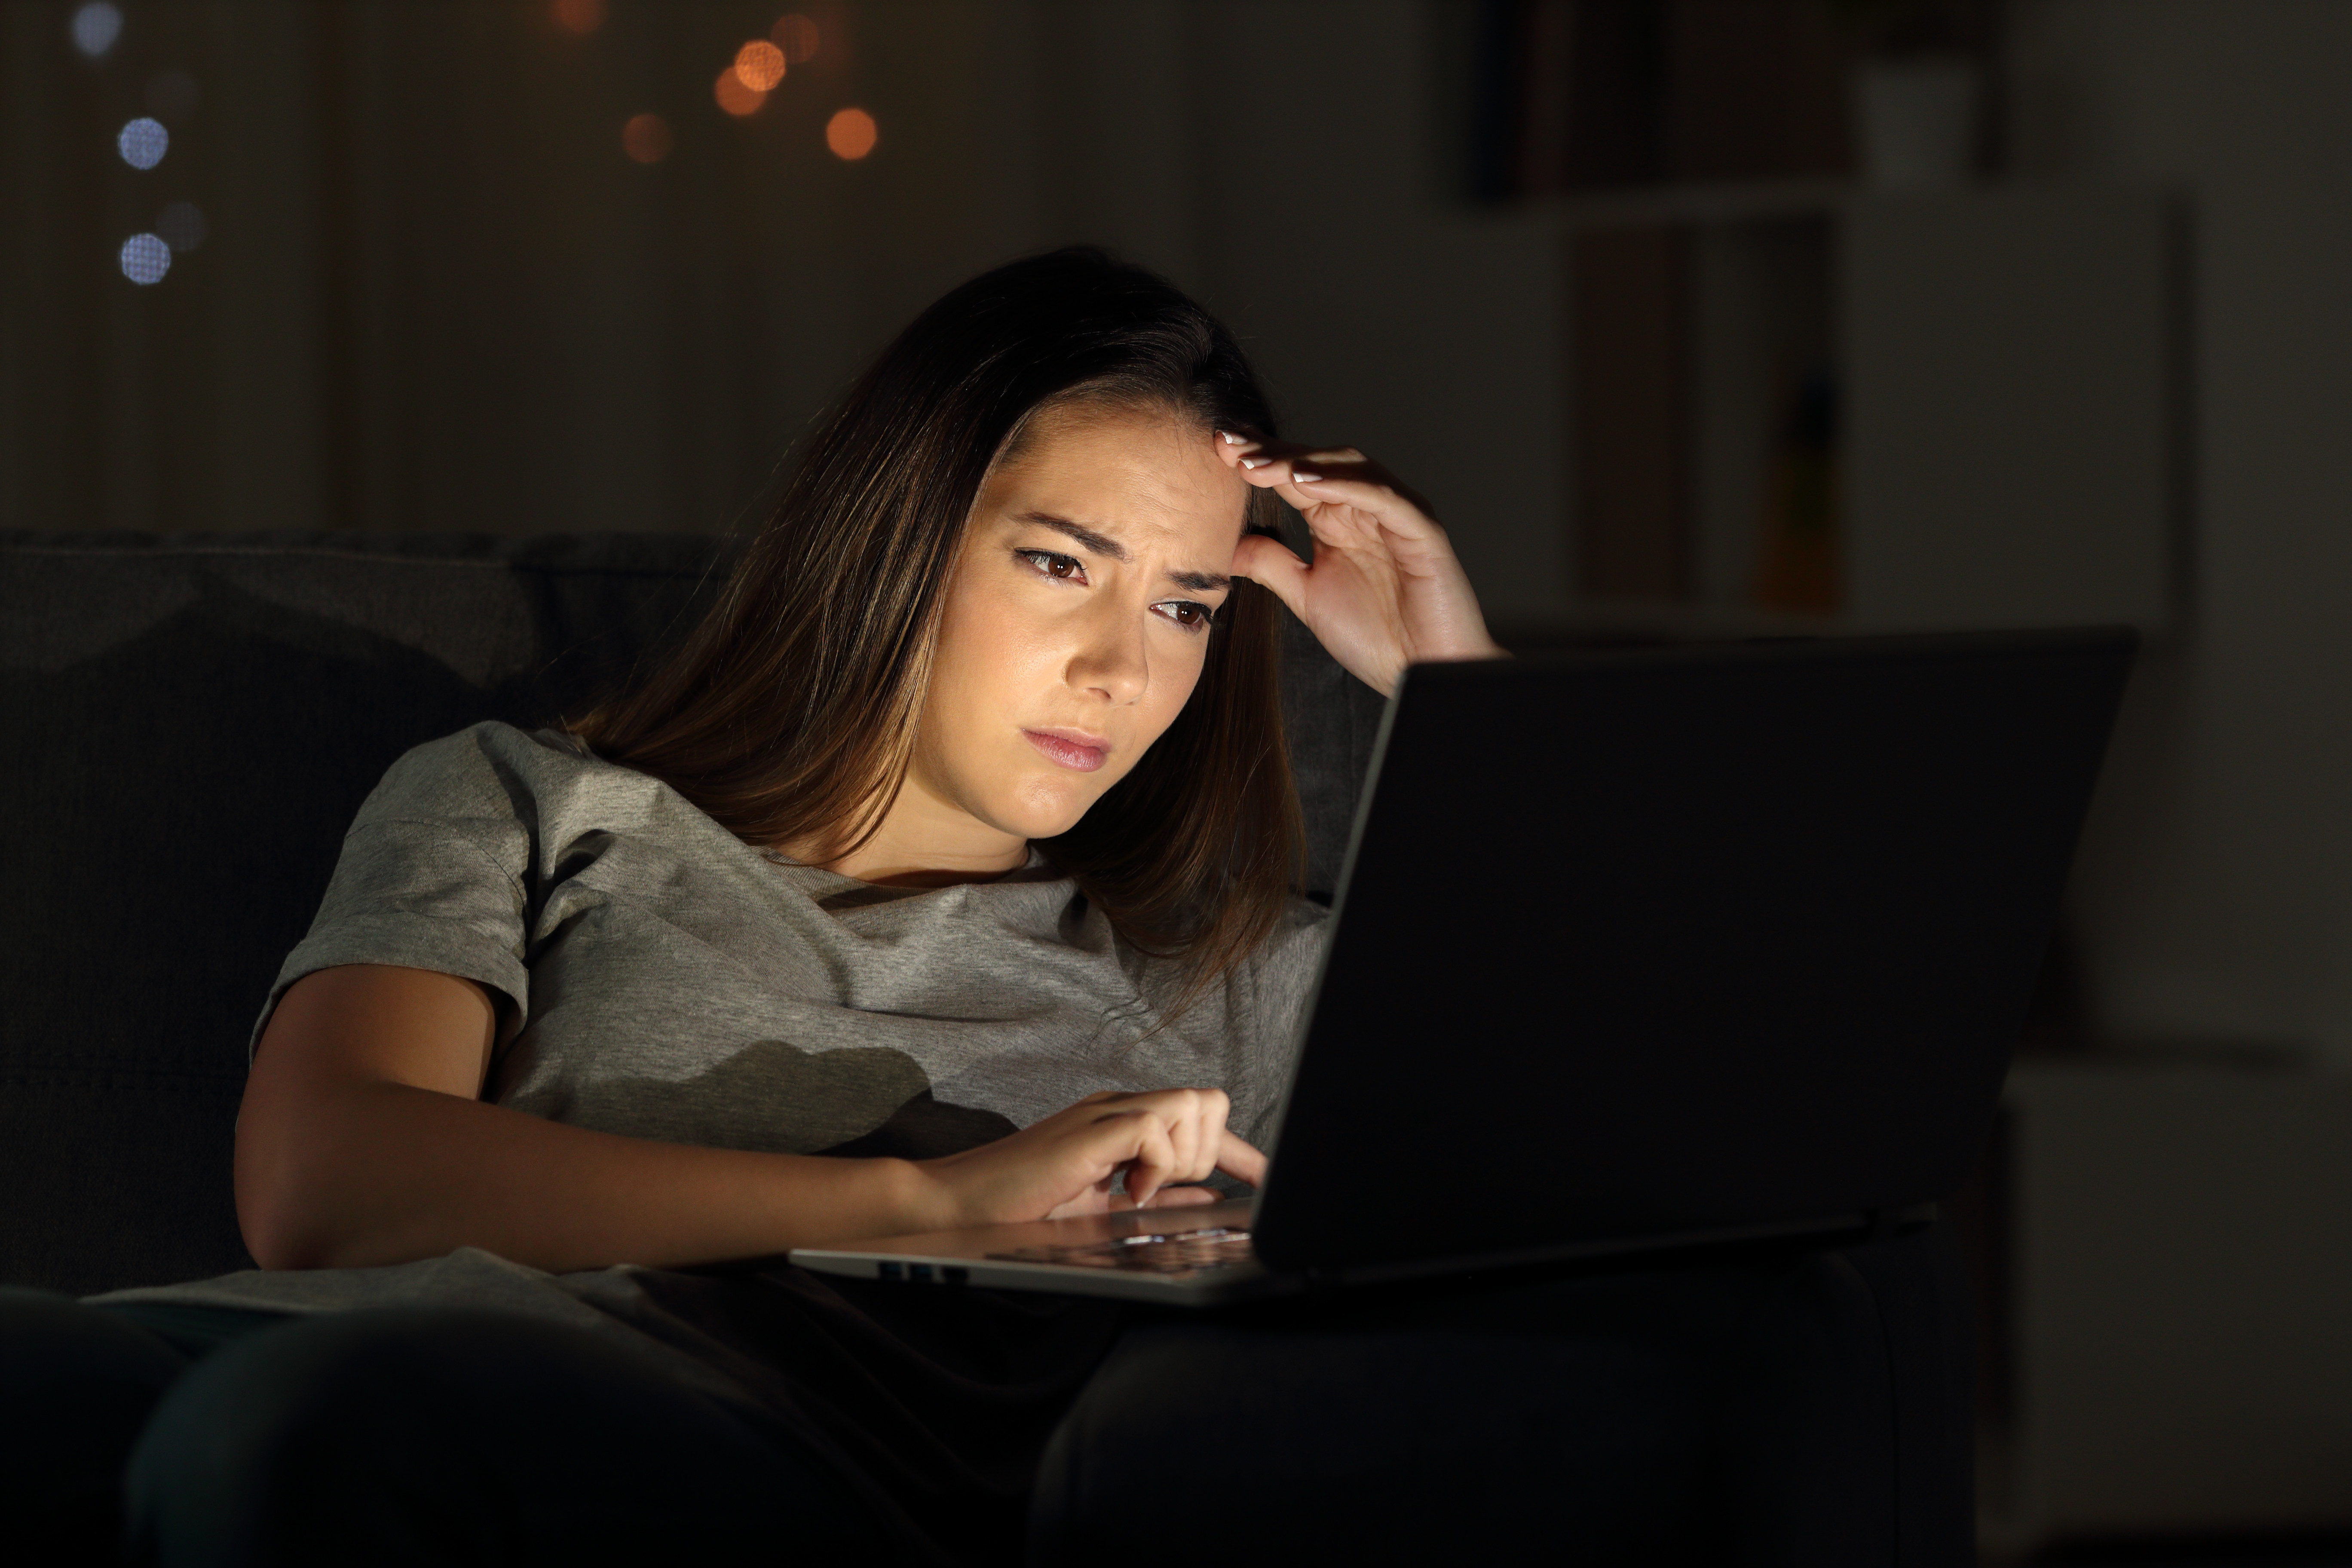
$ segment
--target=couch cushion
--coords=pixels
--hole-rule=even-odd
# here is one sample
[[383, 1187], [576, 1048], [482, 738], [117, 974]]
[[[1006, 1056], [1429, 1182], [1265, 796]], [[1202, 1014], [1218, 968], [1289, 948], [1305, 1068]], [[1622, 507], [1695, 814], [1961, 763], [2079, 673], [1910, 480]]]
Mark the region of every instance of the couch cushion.
[[[8, 868], [0, 913], [0, 1281], [84, 1292], [248, 1268], [230, 1202], [229, 1152], [248, 1028], [279, 961], [306, 930], [352, 815], [389, 763], [410, 746], [488, 717], [531, 726], [585, 707], [688, 626], [716, 584], [714, 540], [673, 534], [540, 538], [322, 535], [179, 537], [0, 534], [0, 731], [13, 737], [13, 765], [0, 772], [0, 852]], [[1333, 886], [1380, 705], [1293, 624], [1286, 647], [1285, 693], [1310, 835], [1309, 887]]]
[[278, 960], [306, 929], [353, 810], [389, 763], [409, 746], [488, 716], [533, 723], [579, 705], [689, 609], [711, 555], [709, 541], [674, 537], [520, 541], [341, 537], [153, 539], [12, 536], [0, 550], [0, 722], [16, 740], [14, 765], [0, 771], [0, 830], [9, 869], [0, 926], [8, 1003], [0, 1032], [0, 1266], [7, 1281], [80, 1292], [248, 1268], [230, 1205], [229, 1152], [247, 1031]]

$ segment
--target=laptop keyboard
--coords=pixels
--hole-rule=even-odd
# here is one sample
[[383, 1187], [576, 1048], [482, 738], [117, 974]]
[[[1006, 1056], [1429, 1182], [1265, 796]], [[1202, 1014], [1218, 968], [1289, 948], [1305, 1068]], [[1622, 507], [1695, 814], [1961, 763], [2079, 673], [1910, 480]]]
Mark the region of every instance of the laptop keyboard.
[[1035, 1247], [986, 1255], [993, 1260], [1056, 1264], [1124, 1271], [1168, 1275], [1194, 1273], [1251, 1259], [1251, 1235], [1246, 1229], [1221, 1227], [1165, 1235], [1141, 1235], [1087, 1245]]

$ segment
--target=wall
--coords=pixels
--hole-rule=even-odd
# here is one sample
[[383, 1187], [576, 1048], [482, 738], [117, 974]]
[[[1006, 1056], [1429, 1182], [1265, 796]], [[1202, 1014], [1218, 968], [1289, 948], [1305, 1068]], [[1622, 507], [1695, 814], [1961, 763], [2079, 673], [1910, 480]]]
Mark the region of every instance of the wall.
[[[0, 6], [0, 525], [18, 527], [493, 529], [723, 528], [755, 513], [787, 446], [898, 325], [940, 290], [992, 262], [1055, 242], [1097, 239], [1168, 271], [1231, 316], [1256, 351], [1297, 431], [1363, 444], [1436, 498], [1503, 613], [1545, 607], [1559, 591], [1550, 244], [1540, 233], [1456, 214], [1434, 195], [1425, 9], [1411, 0], [792, 0], [822, 22], [827, 44], [751, 118], [732, 121], [711, 102], [711, 82], [742, 38], [762, 34], [785, 0], [610, 0], [604, 25], [584, 37], [565, 33], [540, 0], [128, 0], [122, 42], [95, 63], [71, 51], [66, 0]], [[160, 169], [141, 174], [113, 158], [113, 129], [142, 109], [142, 83], [165, 68], [188, 70], [205, 94]], [[152, 289], [114, 275], [112, 248], [179, 195], [199, 200], [214, 232]], [[877, 114], [881, 145], [854, 165], [823, 151], [824, 118], [848, 102]], [[677, 151], [649, 168], [620, 155], [621, 122], [647, 109], [671, 120]]]
[[[1432, 100], [1446, 43], [1419, 0], [913, 0], [818, 9], [851, 47], [795, 74], [759, 117], [733, 123], [709, 104], [709, 83], [735, 43], [763, 29], [782, 3], [614, 1], [598, 34], [564, 36], [536, 0], [134, 3], [118, 55], [93, 66], [69, 53], [64, 0], [20, 0], [0, 16], [0, 526], [719, 529], [755, 512], [790, 440], [908, 312], [978, 267], [1045, 243], [1098, 238], [1172, 272], [1243, 331], [1296, 432], [1361, 444], [1433, 498], [1498, 621], [1557, 610], [1567, 582], [1558, 229], [1546, 216], [1476, 216], [1444, 198]], [[2338, 605], [2352, 587], [2352, 5], [2344, 0], [2016, 0], [2010, 12], [2011, 154], [2027, 178], [2176, 184], [2195, 214], [2190, 620], [2183, 637], [2148, 654], [2076, 878], [2074, 921], [2099, 1027], [2118, 1038], [2306, 1041], [2352, 1067], [2352, 619]], [[113, 160], [109, 139], [153, 69], [188, 68], [206, 95], [161, 171], [136, 176]], [[214, 237], [154, 289], [113, 276], [110, 247], [170, 194], [204, 201]], [[845, 165], [820, 150], [823, 115], [852, 100], [876, 111], [885, 138], [872, 159]], [[650, 169], [618, 156], [619, 121], [645, 107], [674, 119], [679, 150]]]
[[2146, 658], [2076, 879], [2076, 921], [2099, 1026], [2119, 1040], [2268, 1040], [2313, 1046], [2336, 1068], [2352, 1068], [2352, 5], [2338, 0], [2021, 0], [2012, 14], [2012, 153], [2027, 177], [2171, 184], [2190, 198], [2195, 317], [2192, 334], [2189, 626], [2184, 637]]

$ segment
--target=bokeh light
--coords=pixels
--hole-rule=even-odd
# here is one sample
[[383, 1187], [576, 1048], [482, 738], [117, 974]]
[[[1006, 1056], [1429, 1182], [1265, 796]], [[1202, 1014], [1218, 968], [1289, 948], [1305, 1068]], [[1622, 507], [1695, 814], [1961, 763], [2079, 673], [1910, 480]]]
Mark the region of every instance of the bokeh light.
[[552, 0], [550, 9], [554, 20], [562, 26], [573, 34], [583, 36], [596, 30], [605, 19], [605, 0]]
[[781, 17], [771, 30], [770, 37], [790, 64], [800, 64], [812, 58], [817, 51], [820, 35], [816, 24], [806, 16], [795, 14]]
[[766, 93], [747, 85], [732, 65], [719, 73], [714, 87], [714, 96], [719, 106], [728, 114], [741, 117], [756, 111], [765, 100]]
[[169, 132], [160, 121], [149, 117], [140, 117], [126, 123], [118, 134], [117, 142], [119, 153], [126, 163], [139, 170], [152, 170], [162, 162], [169, 149]]
[[118, 6], [104, 0], [91, 0], [75, 9], [71, 16], [68, 29], [75, 47], [87, 57], [95, 59], [107, 55], [120, 37], [124, 19]]
[[159, 282], [170, 268], [173, 254], [171, 247], [160, 237], [152, 233], [140, 233], [124, 241], [119, 256], [119, 263], [123, 275], [135, 284], [145, 286]]
[[651, 164], [658, 162], [673, 149], [674, 138], [670, 127], [661, 116], [650, 112], [635, 115], [625, 123], [622, 134], [623, 150], [629, 158], [641, 164]]
[[870, 153], [877, 141], [877, 127], [873, 116], [862, 109], [853, 107], [839, 110], [828, 121], [825, 130], [826, 145], [836, 156], [848, 161], [859, 160]]
[[166, 204], [159, 212], [154, 232], [164, 240], [175, 255], [188, 252], [201, 247], [208, 233], [208, 226], [203, 212], [190, 201], [179, 200]]
[[760, 93], [771, 91], [782, 81], [786, 72], [786, 58], [782, 48], [764, 39], [755, 39], [744, 44], [736, 56], [733, 70], [744, 85]]

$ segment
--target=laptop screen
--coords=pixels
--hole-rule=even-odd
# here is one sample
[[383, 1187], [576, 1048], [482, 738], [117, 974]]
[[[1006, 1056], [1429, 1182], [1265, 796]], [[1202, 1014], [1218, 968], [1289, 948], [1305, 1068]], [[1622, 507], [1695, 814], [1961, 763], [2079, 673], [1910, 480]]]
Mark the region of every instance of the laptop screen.
[[[1765, 643], [1413, 668], [1391, 702], [1340, 889], [1324, 971], [1307, 1015], [1256, 1231], [1261, 1256], [1280, 1268], [1334, 1268], [1596, 1239], [1712, 1230], [1906, 1207], [1950, 1195], [1980, 1151], [2032, 989], [2132, 656], [2133, 634], [2120, 630]], [[1360, 1197], [1403, 1172], [1446, 1190], [1445, 1224], [1423, 1233]]]

